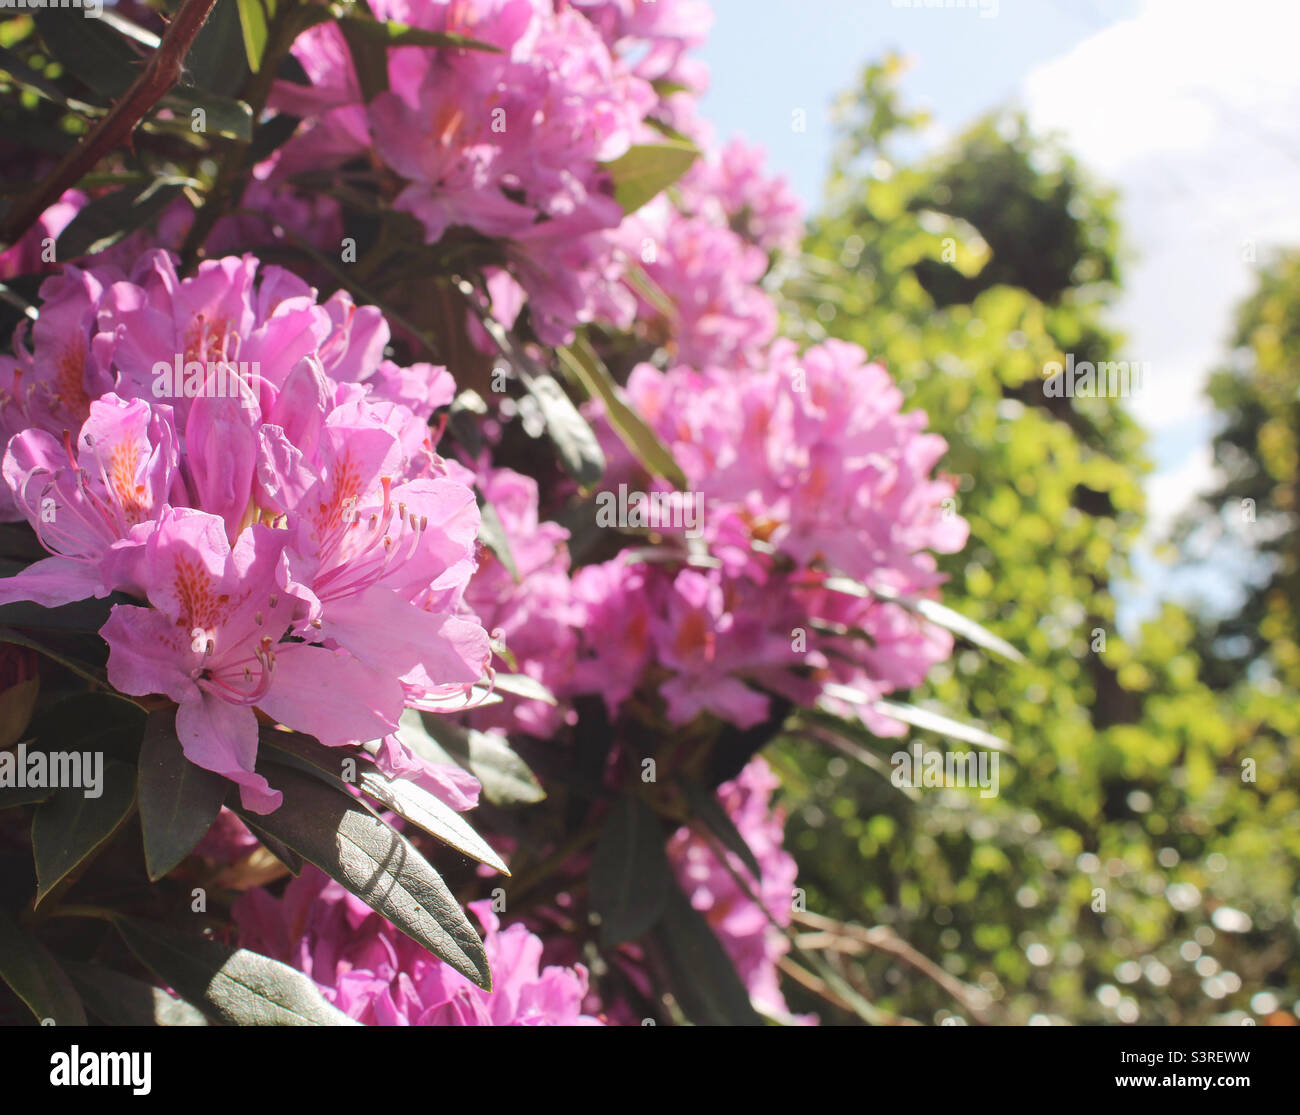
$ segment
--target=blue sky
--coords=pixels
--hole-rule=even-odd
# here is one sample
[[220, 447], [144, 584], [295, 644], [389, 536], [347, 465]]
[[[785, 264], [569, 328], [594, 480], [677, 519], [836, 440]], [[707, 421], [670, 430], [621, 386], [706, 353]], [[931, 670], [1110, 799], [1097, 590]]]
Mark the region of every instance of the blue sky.
[[[767, 147], [771, 167], [785, 175], [810, 211], [819, 203], [832, 140], [828, 108], [836, 95], [853, 84], [861, 65], [893, 48], [913, 60], [902, 86], [906, 105], [926, 107], [935, 120], [927, 141], [938, 145], [985, 111], [1012, 102], [1025, 109], [1036, 128], [1058, 132], [1092, 172], [1120, 190], [1123, 233], [1133, 255], [1113, 322], [1129, 339], [1121, 358], [1144, 361], [1153, 371], [1132, 410], [1149, 431], [1148, 452], [1157, 467], [1146, 483], [1150, 527], [1136, 561], [1136, 582], [1122, 598], [1123, 627], [1152, 612], [1161, 595], [1205, 597], [1231, 607], [1237, 573], [1227, 561], [1213, 574], [1172, 577], [1157, 563], [1154, 545], [1189, 499], [1214, 480], [1209, 446], [1215, 422], [1201, 392], [1210, 369], [1222, 359], [1234, 304], [1251, 291], [1251, 258], [1264, 259], [1270, 248], [1300, 241], [1300, 68], [1293, 55], [1300, 38], [1300, 5], [1288, 0], [968, 0], [964, 7], [896, 6], [896, 0], [713, 0], [715, 25], [703, 55], [713, 77], [703, 108], [721, 140], [738, 133]], [[807, 111], [807, 132], [791, 129], [792, 112]]]

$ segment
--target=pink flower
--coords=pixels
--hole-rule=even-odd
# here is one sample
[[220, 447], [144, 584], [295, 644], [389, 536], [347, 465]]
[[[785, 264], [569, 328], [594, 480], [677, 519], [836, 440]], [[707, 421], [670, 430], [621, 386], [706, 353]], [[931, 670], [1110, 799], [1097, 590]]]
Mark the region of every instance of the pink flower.
[[683, 207], [687, 212], [702, 214], [740, 234], [743, 238], [767, 251], [778, 250], [788, 254], [798, 251], [804, 232], [800, 203], [784, 178], [768, 176], [764, 171], [762, 149], [749, 147], [738, 139], [734, 139], [715, 156], [698, 160], [679, 183]]
[[743, 889], [706, 840], [685, 826], [671, 837], [667, 850], [678, 879], [694, 907], [705, 916], [732, 960], [757, 1010], [784, 1020], [816, 1023], [815, 1016], [792, 1017], [779, 988], [777, 963], [788, 950], [788, 942], [778, 927], [790, 926], [793, 915], [793, 890], [797, 872], [795, 861], [783, 847], [784, 813], [771, 809], [770, 798], [779, 781], [762, 757], [755, 757], [733, 781], [721, 784], [716, 795], [762, 869], [757, 880], [734, 852], [725, 853], [732, 869], [747, 881], [750, 893]]
[[70, 189], [64, 192], [57, 201], [44, 211], [39, 218], [17, 242], [0, 254], [0, 280], [54, 270], [53, 253], [48, 250], [88, 200], [82, 190]]
[[331, 166], [371, 149], [404, 183], [392, 204], [419, 219], [429, 243], [436, 243], [453, 228], [466, 228], [500, 241], [509, 267], [528, 294], [535, 329], [547, 344], [567, 340], [575, 324], [592, 319], [603, 307], [606, 273], [616, 265], [612, 243], [599, 234], [618, 226], [624, 216], [602, 164], [619, 156], [647, 133], [643, 121], [658, 99], [652, 87], [612, 53], [595, 27], [578, 12], [548, 0], [389, 0], [373, 5], [376, 15], [425, 29], [467, 36], [499, 47], [498, 51], [404, 48], [389, 53], [389, 88], [365, 104], [343, 37], [333, 23], [314, 28], [298, 38], [293, 49], [312, 82], [310, 90], [282, 83], [275, 92], [278, 106], [312, 116], [313, 122], [284, 148], [279, 173]]
[[257, 524], [244, 530], [232, 548], [220, 519], [201, 511], [178, 509], [166, 514], [146, 544], [130, 554], [131, 579], [143, 587], [152, 608], [116, 605], [101, 633], [110, 646], [108, 677], [117, 690], [134, 695], [161, 693], [180, 704], [175, 727], [188, 759], [239, 784], [244, 807], [263, 814], [278, 807], [281, 798], [253, 768], [257, 747], [257, 706], [281, 724], [311, 734], [327, 745], [378, 738], [395, 729], [404, 698], [396, 678], [372, 670], [345, 652], [307, 643], [280, 641], [301, 604], [290, 588], [285, 534]]
[[[520, 671], [554, 691], [564, 689], [573, 670], [577, 639], [575, 629], [581, 621], [581, 613], [572, 601], [568, 570], [567, 530], [555, 523], [539, 520], [537, 482], [509, 469], [483, 469], [478, 484], [486, 502], [492, 505], [502, 524], [519, 579], [488, 549], [480, 556], [480, 566], [466, 590], [465, 602], [485, 628], [503, 640]], [[507, 696], [504, 704], [486, 707], [471, 714], [476, 727], [511, 727], [542, 737], [551, 735], [560, 723], [561, 710], [541, 702]]]
[[650, 324], [651, 338], [666, 346], [677, 362], [700, 369], [713, 366], [737, 368], [758, 366], [777, 329], [777, 313], [771, 298], [757, 285], [769, 267], [766, 252], [705, 216], [685, 216], [662, 197], [645, 206], [626, 222], [618, 234], [628, 253], [640, 259], [647, 274], [672, 306], [672, 316], [665, 321], [656, 304], [642, 297], [641, 314]]
[[169, 407], [152, 408], [142, 400], [126, 401], [111, 393], [92, 402], [73, 449], [70, 438], [61, 445], [44, 429], [33, 428], [12, 437], [3, 459], [3, 475], [14, 502], [53, 555], [0, 582], [0, 602], [27, 600], [54, 607], [90, 596], [107, 596], [113, 589], [102, 566], [110, 551], [158, 519], [179, 482], [176, 434], [172, 427]]
[[[169, 256], [156, 252], [141, 261], [131, 282], [110, 269], [52, 278], [31, 353], [22, 350], [5, 416], [29, 423], [10, 439], [2, 468], [7, 491], [53, 556], [0, 585], [0, 600], [30, 599], [50, 605], [121, 590], [148, 601], [150, 607], [118, 606], [101, 632], [110, 647], [109, 679], [131, 695], [164, 694], [179, 703], [178, 728], [190, 759], [240, 783], [246, 807], [267, 812], [280, 799], [254, 771], [258, 711], [332, 745], [391, 736], [404, 707], [465, 694], [486, 672], [490, 654], [487, 632], [464, 610], [463, 593], [474, 571], [479, 515], [468, 471], [437, 456], [427, 420], [455, 391], [450, 375], [428, 364], [401, 368], [382, 357], [390, 334], [381, 314], [338, 293], [322, 306], [305, 282], [249, 257], [207, 261], [192, 278], [180, 279]], [[46, 428], [61, 419], [79, 432], [61, 446]], [[389, 766], [403, 763], [399, 740], [383, 747]], [[71, 406], [67, 367], [81, 392]], [[452, 786], [452, 796], [464, 800], [470, 789]]]
[[329, 1001], [353, 1018], [367, 1025], [428, 1026], [481, 1025], [599, 1025], [599, 1020], [581, 1013], [588, 986], [587, 970], [581, 965], [541, 967], [543, 942], [518, 923], [503, 929], [490, 901], [472, 902], [469, 907], [484, 928], [483, 939], [493, 977], [493, 992], [482, 991], [420, 947], [318, 870], [309, 867], [286, 887], [283, 898], [277, 900], [264, 891], [249, 891], [237, 901], [233, 910], [243, 944], [295, 966], [312, 978]]

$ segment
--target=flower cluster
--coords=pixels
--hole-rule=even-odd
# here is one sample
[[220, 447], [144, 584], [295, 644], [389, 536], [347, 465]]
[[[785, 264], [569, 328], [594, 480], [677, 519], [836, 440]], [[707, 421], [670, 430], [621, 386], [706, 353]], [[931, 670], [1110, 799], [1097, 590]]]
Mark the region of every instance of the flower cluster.
[[770, 805], [770, 797], [780, 783], [765, 761], [757, 757], [733, 780], [720, 785], [718, 799], [753, 853], [762, 874], [757, 880], [734, 852], [726, 852], [726, 864], [704, 838], [686, 826], [672, 836], [668, 850], [678, 881], [696, 909], [702, 913], [722, 943], [749, 992], [756, 1009], [785, 1021], [791, 1016], [779, 987], [777, 965], [790, 946], [781, 930], [792, 922], [796, 862], [782, 847], [784, 816]]
[[543, 942], [520, 923], [503, 928], [490, 900], [475, 902], [468, 907], [484, 928], [484, 943], [493, 974], [494, 990], [485, 992], [434, 958], [320, 871], [308, 867], [277, 899], [261, 889], [247, 892], [233, 910], [243, 945], [297, 967], [314, 980], [328, 1000], [351, 1017], [367, 1025], [423, 1026], [600, 1025], [600, 1020], [581, 1012], [588, 988], [588, 973], [580, 963], [571, 967], [541, 966]]
[[[782, 338], [770, 283], [774, 259], [798, 252], [803, 224], [795, 196], [743, 142], [717, 150], [695, 107], [708, 75], [693, 55], [712, 19], [703, 0], [370, 0], [371, 13], [406, 27], [404, 44], [385, 49], [385, 88], [362, 87], [343, 20], [358, 34], [369, 15], [320, 20], [291, 46], [308, 83], [277, 81], [269, 108], [296, 117], [292, 138], [257, 164], [239, 210], [214, 222], [196, 270], [184, 279], [169, 252], [196, 226], [186, 199], [85, 267], [65, 266], [42, 285], [40, 314], [0, 360], [0, 520], [28, 522], [50, 555], [0, 583], [0, 604], [28, 600], [47, 607], [117, 595], [102, 627], [109, 683], [125, 695], [172, 701], [185, 756], [239, 785], [243, 811], [270, 814], [283, 800], [257, 764], [260, 732], [277, 723], [335, 747], [360, 742], [385, 775], [408, 778], [456, 812], [476, 806], [480, 785], [468, 771], [407, 750], [398, 733], [418, 711], [463, 713], [448, 737], [510, 764], [504, 740], [550, 741], [553, 761], [598, 696], [608, 714], [597, 762], [564, 806], [571, 815], [622, 791], [628, 747], [666, 732], [692, 742], [778, 720], [782, 701], [859, 717], [879, 735], [901, 731], [873, 703], [919, 683], [953, 643], [897, 600], [937, 592], [936, 555], [964, 545], [966, 524], [946, 510], [954, 482], [933, 473], [946, 445], [859, 347], [832, 341], [802, 352]], [[635, 1019], [633, 1004], [654, 998], [646, 956], [631, 942], [607, 958], [631, 983], [592, 987], [579, 957], [591, 850], [566, 832], [565, 855], [524, 845], [528, 826], [511, 824], [503, 844], [562, 888], [530, 904], [529, 920], [503, 927], [491, 902], [473, 902], [497, 990], [485, 993], [312, 867], [279, 893], [249, 889], [234, 907], [242, 942], [301, 969], [333, 1004], [365, 1024], [580, 1024]], [[601, 484], [697, 511], [693, 521], [632, 523], [592, 544], [586, 492], [539, 467], [528, 424], [497, 403], [479, 432], [440, 452], [441, 410], [477, 378], [472, 359], [496, 348], [477, 318], [459, 335], [460, 303], [407, 315], [426, 292], [388, 289], [408, 340], [429, 324], [451, 368], [395, 362], [385, 314], [340, 292], [323, 300], [300, 275], [225, 251], [286, 236], [331, 249], [358, 220], [348, 201], [369, 189], [373, 208], [404, 212], [371, 247], [381, 265], [394, 226], [420, 227], [394, 258], [481, 282], [491, 315], [532, 359], [577, 336], [609, 359], [624, 398], [681, 469], [683, 492], [652, 476], [625, 443], [597, 401], [586, 407], [608, 464]], [[678, 884], [720, 939], [760, 1012], [794, 1022], [777, 984], [795, 877], [768, 765], [755, 758], [717, 797], [760, 864], [759, 876], [686, 825], [666, 843]], [[705, 150], [675, 185], [626, 214], [611, 166], [634, 146], [660, 144], [682, 156], [684, 135]], [[46, 268], [38, 250], [88, 199], [70, 190], [0, 262], [0, 276]], [[256, 838], [227, 810], [195, 852], [238, 876]], [[499, 703], [477, 702], [499, 673], [517, 675]], [[331, 197], [303, 184], [316, 176], [340, 180]]]
[[284, 149], [284, 173], [334, 166], [368, 150], [404, 183], [392, 205], [418, 219], [430, 244], [462, 228], [501, 242], [515, 274], [529, 294], [534, 327], [546, 342], [562, 341], [578, 321], [591, 320], [610, 282], [613, 244], [608, 234], [624, 218], [604, 165], [648, 133], [644, 120], [659, 100], [653, 87], [610, 49], [597, 27], [578, 10], [548, 0], [456, 0], [450, 3], [386, 1], [372, 5], [377, 16], [425, 30], [467, 37], [495, 49], [393, 49], [388, 66], [388, 89], [366, 102], [342, 33], [335, 24], [323, 24], [300, 37], [293, 48], [312, 84], [308, 88], [281, 82], [275, 98], [279, 107], [310, 116], [312, 122]]
[[[870, 711], [872, 699], [919, 684], [930, 666], [951, 653], [951, 637], [879, 595], [930, 593], [939, 583], [932, 552], [954, 552], [964, 544], [967, 524], [944, 508], [954, 484], [930, 475], [946, 444], [923, 430], [925, 415], [901, 410], [902, 392], [855, 346], [833, 341], [798, 355], [790, 342], [778, 341], [767, 350], [765, 368], [746, 372], [638, 366], [628, 381], [628, 398], [658, 433], [686, 475], [688, 489], [703, 497], [696, 562], [692, 567], [684, 530], [660, 525], [660, 534], [681, 544], [685, 568], [637, 565], [625, 559], [581, 571], [575, 583], [586, 608], [576, 685], [617, 677], [619, 683], [600, 687], [610, 701], [636, 689], [635, 675], [650, 662], [669, 671], [659, 686], [670, 720], [685, 724], [704, 711], [745, 728], [766, 718], [770, 703], [760, 690], [778, 692], [802, 703], [817, 699], [830, 681], [865, 695], [856, 711], [874, 730], [897, 735], [899, 725]], [[628, 453], [606, 433], [611, 466], [605, 482], [664, 489], [638, 471]], [[614, 600], [621, 624], [607, 622], [607, 600]]]
[[49, 606], [120, 591], [149, 603], [115, 605], [101, 633], [109, 646], [108, 680], [128, 695], [163, 694], [178, 703], [177, 729], [188, 758], [239, 783], [245, 807], [261, 813], [276, 808], [281, 798], [254, 769], [258, 711], [334, 745], [392, 734], [403, 709], [471, 685], [483, 675], [489, 657], [487, 634], [463, 608], [463, 591], [474, 569], [479, 514], [467, 471], [435, 453], [427, 420], [454, 392], [450, 375], [428, 364], [402, 368], [383, 358], [389, 332], [381, 314], [340, 294], [319, 305], [314, 291], [291, 273], [236, 256], [204, 263], [193, 278], [180, 279], [168, 254], [146, 256], [131, 279], [108, 269], [70, 269], [46, 282], [32, 346], [0, 362], [0, 422], [10, 436], [2, 464], [12, 518], [25, 516], [52, 556], [0, 584], [0, 601], [31, 600]]

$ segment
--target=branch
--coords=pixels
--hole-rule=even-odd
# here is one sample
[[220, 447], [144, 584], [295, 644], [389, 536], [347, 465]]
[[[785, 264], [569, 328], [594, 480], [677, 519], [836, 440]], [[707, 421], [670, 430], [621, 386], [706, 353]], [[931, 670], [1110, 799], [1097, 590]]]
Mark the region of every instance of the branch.
[[44, 211], [97, 164], [102, 157], [128, 140], [136, 126], [161, 98], [179, 82], [185, 57], [216, 0], [184, 0], [183, 6], [168, 26], [157, 49], [128, 90], [47, 176], [12, 208], [0, 226], [0, 250], [4, 250], [18, 241], [39, 218]]

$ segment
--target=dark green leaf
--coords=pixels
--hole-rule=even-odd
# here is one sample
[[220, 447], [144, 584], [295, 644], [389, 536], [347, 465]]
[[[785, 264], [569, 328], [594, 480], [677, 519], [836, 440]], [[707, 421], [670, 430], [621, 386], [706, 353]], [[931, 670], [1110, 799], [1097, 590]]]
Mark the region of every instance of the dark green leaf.
[[106, 598], [92, 598], [49, 609], [27, 601], [17, 601], [0, 605], [0, 624], [10, 627], [39, 629], [45, 631], [53, 629], [97, 633], [109, 617], [113, 603], [129, 603], [129, 598], [121, 594], [115, 594]]
[[683, 787], [693, 816], [720, 840], [724, 847], [738, 855], [757, 881], [761, 881], [761, 868], [754, 854], [731, 818], [713, 793], [693, 782], [686, 782]]
[[46, 99], [72, 111], [89, 114], [102, 111], [95, 106], [70, 98], [52, 81], [29, 67], [19, 58], [10, 51], [0, 47], [0, 70], [8, 74], [17, 84], [34, 91]]
[[[80, 788], [66, 787], [58, 790], [36, 810], [32, 827], [32, 842], [38, 882], [36, 901], [41, 902], [56, 885], [114, 834], [130, 814], [135, 802], [136, 770], [131, 764], [110, 760], [103, 763], [100, 796], [91, 798]], [[70, 741], [67, 746], [70, 751], [78, 749], [77, 741]]]
[[500, 47], [457, 34], [416, 28], [394, 21], [381, 21], [359, 16], [350, 16], [338, 21], [346, 36], [353, 35], [385, 47], [411, 46], [462, 49], [501, 53]]
[[[439, 799], [409, 780], [388, 778], [375, 768], [369, 755], [352, 749], [328, 748], [306, 735], [263, 728], [261, 741], [275, 752], [274, 759], [319, 778], [340, 789], [350, 785], [359, 787], [379, 803], [470, 858], [486, 864], [507, 875], [509, 871], [496, 853], [462, 817]], [[411, 732], [425, 732], [416, 712], [404, 713], [399, 735], [404, 741]], [[340, 773], [341, 758], [351, 758], [356, 765], [357, 777], [345, 782]]]
[[176, 998], [164, 990], [98, 964], [66, 961], [64, 967], [83, 1000], [88, 1011], [109, 1026], [208, 1026], [209, 1022], [202, 1012], [184, 1000]]
[[0, 909], [0, 977], [31, 1010], [38, 1020], [52, 1019], [57, 1026], [85, 1026], [86, 1018], [81, 1002], [67, 975], [49, 951], [30, 933], [18, 925], [6, 911]]
[[238, 61], [238, 56], [243, 47], [240, 6], [243, 0], [217, 0], [207, 20], [199, 32], [186, 58], [186, 71], [195, 85], [223, 96], [234, 96], [244, 87], [250, 69]]
[[126, 235], [149, 222], [177, 197], [183, 187], [182, 182], [157, 179], [142, 184], [129, 186], [89, 202], [77, 214], [58, 237], [56, 253], [61, 261], [101, 252], [116, 243]]
[[70, 18], [65, 10], [37, 10], [33, 17], [41, 37], [53, 57], [71, 74], [105, 98], [114, 99], [124, 93], [136, 76], [141, 56], [129, 46], [127, 40], [100, 19]]
[[151, 711], [146, 722], [139, 760], [138, 779], [138, 797], [146, 863], [149, 877], [155, 881], [165, 875], [187, 856], [216, 820], [230, 784], [221, 776], [198, 766], [186, 759], [175, 730], [175, 709]]
[[246, 949], [234, 949], [215, 941], [182, 934], [161, 925], [117, 914], [112, 922], [134, 955], [167, 985], [215, 1020], [230, 1025], [291, 1025], [344, 1026], [357, 1024], [326, 1001], [311, 979], [289, 966]]
[[479, 986], [490, 990], [491, 979], [482, 942], [439, 875], [410, 843], [354, 799], [327, 786], [311, 776], [284, 766], [275, 769], [276, 782], [285, 795], [280, 808], [264, 816], [237, 810], [245, 821], [279, 840], [330, 875], [416, 941]]
[[692, 1022], [702, 1025], [761, 1025], [763, 1021], [753, 1008], [746, 989], [725, 950], [703, 916], [695, 910], [676, 884], [671, 881], [662, 916], [652, 935], [656, 955], [665, 968], [669, 983], [682, 1010]]
[[528, 375], [524, 380], [526, 388], [537, 402], [549, 436], [559, 452], [564, 467], [583, 488], [589, 487], [598, 481], [604, 472], [605, 459], [594, 432], [556, 380], [548, 374]]
[[203, 134], [214, 134], [247, 143], [252, 139], [253, 120], [251, 107], [246, 102], [226, 97], [192, 86], [178, 86], [159, 100], [159, 107], [171, 110], [180, 118], [180, 124], [188, 130], [193, 130], [194, 112], [196, 108], [203, 110]]
[[47, 788], [17, 787], [0, 787], [0, 810], [43, 802], [54, 792]]
[[338, 21], [338, 25], [346, 41], [364, 100], [368, 103], [379, 93], [388, 89], [388, 73], [387, 44], [383, 34], [375, 34], [373, 27], [382, 29], [382, 25], [369, 20], [346, 18]]
[[627, 213], [633, 213], [682, 177], [700, 154], [698, 149], [688, 142], [675, 141], [662, 144], [632, 146], [623, 156], [603, 165], [613, 179], [616, 199]]
[[386, 778], [376, 770], [366, 770], [361, 777], [361, 786], [367, 794], [432, 836], [472, 859], [485, 864], [507, 876], [511, 873], [500, 857], [463, 817], [435, 796], [409, 780]]
[[606, 948], [640, 937], [656, 923], [663, 912], [672, 881], [672, 873], [665, 854], [665, 833], [655, 813], [638, 797], [626, 795], [617, 800], [603, 824], [595, 846], [589, 878], [591, 907], [600, 917], [601, 941]]
[[622, 441], [651, 475], [662, 477], [679, 490], [685, 489], [687, 484], [685, 475], [657, 434], [636, 411], [627, 404], [608, 369], [584, 339], [579, 337], [572, 346], [559, 348], [558, 354], [561, 361], [579, 381], [589, 398], [599, 399], [611, 425]]
[[403, 741], [423, 757], [433, 762], [457, 764], [467, 770], [480, 781], [484, 797], [494, 805], [529, 804], [544, 800], [546, 793], [526, 763], [499, 737], [459, 726], [442, 717], [427, 715], [420, 717], [428, 735], [402, 732]]

